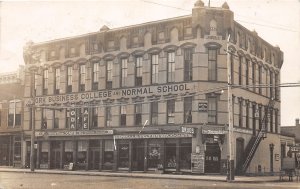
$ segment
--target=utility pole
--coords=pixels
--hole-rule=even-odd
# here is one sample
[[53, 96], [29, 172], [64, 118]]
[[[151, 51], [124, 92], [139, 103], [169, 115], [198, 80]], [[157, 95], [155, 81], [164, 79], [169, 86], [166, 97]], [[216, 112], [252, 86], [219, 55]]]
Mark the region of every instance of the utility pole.
[[35, 141], [35, 74], [33, 71], [31, 74], [31, 95], [32, 99], [31, 110], [31, 131], [32, 129], [31, 138], [31, 145], [30, 162], [30, 170], [33, 172], [35, 169], [35, 161], [34, 163], [35, 151], [34, 147]]
[[227, 44], [227, 67], [228, 85], [228, 137], [229, 155], [229, 162], [228, 166], [229, 170], [228, 172], [227, 181], [229, 182], [234, 180], [234, 163], [233, 146], [233, 108], [232, 89], [232, 81], [231, 76], [232, 78], [231, 71], [231, 55], [229, 51], [230, 34], [228, 35]]

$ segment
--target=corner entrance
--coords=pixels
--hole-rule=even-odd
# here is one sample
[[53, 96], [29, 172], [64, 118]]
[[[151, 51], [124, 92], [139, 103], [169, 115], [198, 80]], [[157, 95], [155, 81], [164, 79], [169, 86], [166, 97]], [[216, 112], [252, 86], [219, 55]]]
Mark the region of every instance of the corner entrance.
[[220, 160], [221, 154], [220, 149], [218, 143], [206, 143], [205, 160], [205, 173], [220, 173]]

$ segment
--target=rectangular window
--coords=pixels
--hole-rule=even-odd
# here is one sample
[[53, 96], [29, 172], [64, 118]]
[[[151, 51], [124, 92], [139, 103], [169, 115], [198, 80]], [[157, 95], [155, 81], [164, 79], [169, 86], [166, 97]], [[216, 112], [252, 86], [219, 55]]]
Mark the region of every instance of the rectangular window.
[[269, 87], [270, 91], [270, 97], [273, 98], [274, 96], [274, 92], [273, 94], [274, 89], [273, 82], [273, 72], [270, 71], [270, 89]]
[[239, 79], [239, 85], [240, 85], [244, 84], [242, 82], [243, 73], [242, 72], [243, 57], [241, 56], [239, 56], [239, 69], [238, 73]]
[[278, 122], [279, 118], [278, 115], [279, 117], [278, 112], [278, 111], [276, 108], [275, 113], [275, 133], [278, 133], [279, 124], [279, 120]]
[[275, 98], [276, 100], [279, 99], [279, 86], [278, 88], [279, 79], [278, 74], [275, 73]]
[[14, 100], [9, 103], [8, 120], [8, 126], [11, 127], [17, 127], [21, 126], [21, 117], [22, 105], [21, 101], [17, 100]]
[[112, 89], [112, 82], [113, 74], [112, 76], [113, 65], [113, 61], [109, 60], [111, 61], [107, 61], [106, 72], [106, 88], [108, 89]]
[[47, 113], [47, 109], [42, 109], [41, 124], [41, 129], [47, 129], [47, 115], [48, 117]]
[[184, 81], [191, 81], [193, 77], [192, 72], [193, 56], [193, 49], [191, 48], [187, 48], [189, 49], [184, 49]]
[[56, 68], [55, 71], [55, 82], [54, 87], [55, 85], [54, 94], [59, 94], [60, 92], [60, 68]]
[[243, 101], [241, 100], [239, 100], [239, 127], [242, 127], [243, 125]]
[[106, 114], [105, 116], [106, 118], [106, 125], [107, 127], [111, 126], [112, 122], [112, 118], [111, 107], [106, 107], [106, 112], [105, 110]]
[[69, 128], [69, 127], [71, 123], [70, 109], [66, 109], [66, 120], [65, 125], [66, 123], [65, 128]]
[[85, 91], [85, 87], [86, 73], [85, 65], [80, 65], [80, 69], [79, 82], [80, 82], [79, 85], [79, 91]]
[[68, 66], [67, 69], [67, 93], [73, 92], [72, 91], [72, 81], [73, 83], [72, 77], [72, 73], [73, 71], [72, 66]]
[[167, 102], [167, 123], [175, 123], [175, 100], [173, 99], [169, 100]]
[[217, 80], [217, 49], [208, 49], [208, 80]]
[[249, 128], [249, 104], [247, 101], [246, 106], [246, 128]]
[[142, 86], [142, 82], [143, 68], [143, 57], [137, 57], [136, 60], [136, 72], [135, 85], [138, 86]]
[[34, 73], [34, 95], [38, 94], [36, 93], [37, 91], [38, 79], [38, 75]]
[[168, 60], [167, 58], [168, 64], [168, 82], [175, 82], [175, 52], [168, 52]]
[[122, 59], [121, 60], [121, 85], [122, 87], [126, 86], [127, 80], [127, 74], [128, 68], [127, 63], [128, 65], [128, 59], [126, 58]]
[[157, 84], [158, 82], [159, 77], [158, 76], [158, 54], [153, 54], [151, 57], [151, 82], [153, 84]]
[[270, 132], [274, 133], [272, 132], [274, 132], [274, 127], [273, 122], [274, 124], [273, 119], [273, 111], [274, 113], [273, 109], [270, 109], [269, 113], [270, 119]]
[[59, 127], [59, 111], [57, 110], [53, 110], [54, 114], [54, 123], [53, 127], [54, 129], [58, 129]]
[[48, 69], [46, 69], [45, 71], [44, 69], [43, 78], [43, 94], [46, 95], [48, 94]]
[[142, 125], [142, 104], [136, 104], [135, 107], [135, 125], [138, 126]]
[[126, 126], [126, 105], [122, 105], [120, 108], [120, 116], [121, 114], [120, 120], [121, 118], [120, 125], [122, 126]]
[[246, 85], [249, 85], [249, 61], [250, 60], [246, 59], [246, 66], [245, 64], [246, 68]]
[[235, 72], [234, 67], [235, 69], [234, 64], [234, 55], [230, 54], [230, 58], [231, 70], [231, 84], [234, 84], [234, 74]]
[[252, 79], [253, 91], [256, 92], [256, 87], [255, 89], [256, 81], [256, 67], [253, 61], [252, 63]]
[[192, 97], [185, 97], [184, 100], [184, 123], [192, 123]]
[[[258, 80], [260, 86], [262, 83], [262, 67], [263, 66], [259, 65], [258, 70], [259, 71], [258, 76]], [[259, 87], [259, 94], [262, 94], [262, 89], [263, 88]]]
[[92, 90], [98, 90], [99, 74], [99, 63], [97, 62], [95, 63], [93, 63], [92, 79]]
[[92, 120], [91, 125], [92, 123], [91, 127], [93, 128], [97, 128], [98, 126], [98, 108], [97, 107], [93, 107], [92, 110]]
[[217, 101], [216, 97], [209, 97], [208, 100], [208, 123], [217, 123]]
[[155, 102], [151, 102], [151, 118], [150, 116], [151, 124], [153, 125], [157, 125], [158, 123], [158, 103], [157, 101]]

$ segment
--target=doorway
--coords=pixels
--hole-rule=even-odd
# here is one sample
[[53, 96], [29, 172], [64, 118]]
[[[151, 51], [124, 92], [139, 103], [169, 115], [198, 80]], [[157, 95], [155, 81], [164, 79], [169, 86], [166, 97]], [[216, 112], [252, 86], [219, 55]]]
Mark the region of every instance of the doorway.
[[236, 174], [238, 175], [242, 174], [242, 167], [245, 159], [244, 150], [244, 139], [242, 138], [237, 138], [236, 141], [236, 166], [237, 164], [236, 169]]
[[55, 169], [60, 169], [61, 167], [61, 143], [58, 141], [55, 141], [51, 142], [51, 151], [50, 158], [51, 156], [50, 161], [50, 168]]
[[144, 141], [142, 140], [135, 140], [133, 141], [132, 152], [132, 170], [135, 171], [143, 171], [144, 169]]
[[206, 143], [205, 160], [205, 173], [220, 173], [220, 161], [221, 153], [220, 148], [218, 144], [219, 143]]

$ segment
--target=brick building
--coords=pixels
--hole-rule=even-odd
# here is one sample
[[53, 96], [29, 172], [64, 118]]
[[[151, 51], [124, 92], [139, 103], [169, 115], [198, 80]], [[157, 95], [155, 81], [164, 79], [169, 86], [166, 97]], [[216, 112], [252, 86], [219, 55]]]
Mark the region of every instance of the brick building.
[[[274, 159], [275, 154], [280, 154], [280, 89], [273, 86], [280, 83], [280, 71], [283, 61], [283, 54], [278, 47], [274, 47], [259, 37], [257, 33], [248, 30], [234, 20], [234, 14], [226, 3], [219, 7], [206, 7], [202, 1], [196, 1], [191, 15], [173, 18], [113, 29], [103, 26], [100, 31], [79, 36], [32, 44], [24, 50], [26, 67], [32, 74], [27, 72], [25, 76], [25, 101], [34, 95], [36, 109], [35, 116], [37, 151], [36, 164], [37, 168], [61, 168], [73, 161], [76, 169], [120, 170], [137, 171], [153, 171], [159, 169], [170, 172], [224, 173], [228, 152], [228, 141], [227, 60], [231, 61], [233, 89], [234, 142], [233, 146], [237, 172], [246, 172], [250, 173], [279, 171], [280, 162]], [[25, 146], [30, 146], [31, 123], [30, 119], [31, 113], [29, 108], [25, 108], [24, 113]], [[248, 163], [244, 163], [253, 147], [255, 152]], [[27, 149], [23, 163], [28, 164], [29, 151]], [[252, 146], [256, 139], [260, 146]], [[265, 128], [263, 139], [259, 134]], [[265, 153], [270, 153], [270, 158], [265, 157]], [[226, 43], [230, 33], [230, 43]], [[273, 104], [268, 109], [270, 100]], [[230, 52], [226, 51], [228, 45]], [[264, 115], [270, 112], [270, 116]]]
[[21, 148], [22, 134], [22, 129], [23, 121], [22, 123], [23, 113], [23, 101], [22, 101], [24, 94], [24, 77], [23, 73], [24, 71], [24, 67], [20, 67], [18, 71], [0, 74], [0, 137], [0, 166], [15, 166], [20, 167], [21, 165], [22, 152]]

